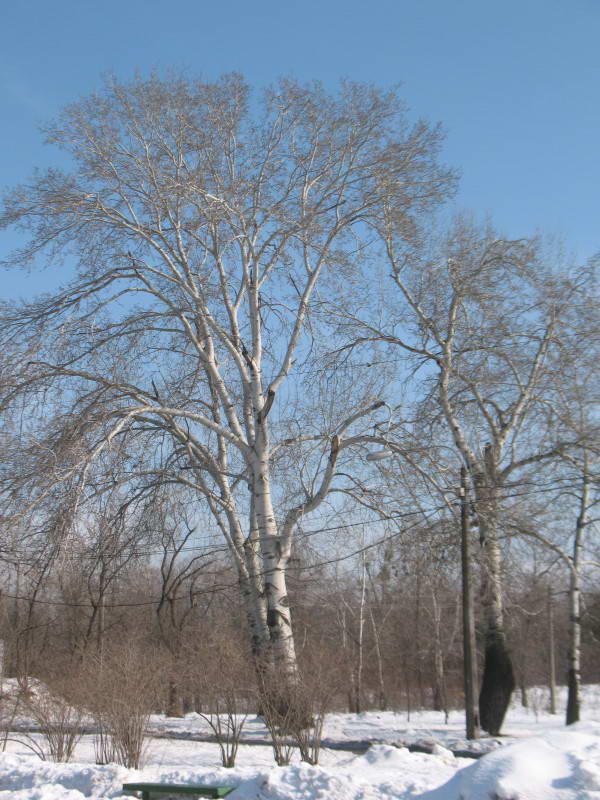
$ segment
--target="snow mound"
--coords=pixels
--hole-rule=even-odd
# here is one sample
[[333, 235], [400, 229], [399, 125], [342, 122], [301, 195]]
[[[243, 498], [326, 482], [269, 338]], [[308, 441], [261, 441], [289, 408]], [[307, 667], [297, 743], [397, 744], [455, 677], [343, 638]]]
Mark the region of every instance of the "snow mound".
[[242, 798], [249, 800], [345, 800], [415, 800], [423, 791], [444, 781], [444, 775], [452, 774], [457, 769], [457, 760], [451, 769], [439, 757], [423, 754], [413, 754], [407, 750], [385, 745], [373, 745], [366, 754], [351, 759], [343, 769], [302, 764], [283, 768], [276, 768], [258, 778], [253, 788], [246, 784], [232, 795], [232, 800]]
[[412, 757], [406, 748], [399, 748], [382, 744], [376, 744], [371, 746], [364, 755], [356, 757], [353, 762], [356, 768], [364, 765], [370, 767], [376, 766], [380, 769], [406, 769], [407, 756], [411, 759]]
[[237, 787], [230, 797], [234, 800], [392, 800], [414, 798], [423, 792], [448, 780], [458, 766], [448, 766], [441, 757], [422, 754], [411, 754], [406, 750], [377, 744], [365, 755], [348, 759], [343, 765], [326, 767], [301, 764], [263, 769], [238, 767], [228, 770], [221, 768], [176, 768], [168, 771], [150, 767], [141, 772], [135, 772], [115, 765], [61, 764], [42, 762], [30, 757], [0, 753], [0, 800], [125, 800], [121, 784], [141, 780], [163, 782], [232, 785]]
[[95, 800], [122, 797], [122, 785], [127, 779], [132, 780], [132, 771], [116, 765], [100, 766], [85, 764], [47, 762], [24, 756], [3, 754], [0, 761], [0, 800], [82, 800], [89, 797]]
[[486, 755], [473, 765], [460, 771], [445, 784], [422, 795], [421, 800], [600, 800], [600, 727], [579, 725], [568, 731], [558, 731], [504, 747]]

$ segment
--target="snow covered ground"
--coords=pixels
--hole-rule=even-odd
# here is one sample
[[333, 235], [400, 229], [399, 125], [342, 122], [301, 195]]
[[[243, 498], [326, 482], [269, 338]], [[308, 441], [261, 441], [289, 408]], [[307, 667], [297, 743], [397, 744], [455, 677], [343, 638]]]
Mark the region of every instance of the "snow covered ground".
[[[5, 754], [0, 753], [0, 800], [124, 800], [121, 784], [138, 780], [229, 785], [238, 787], [229, 797], [238, 800], [444, 800], [600, 800], [600, 687], [585, 687], [583, 722], [565, 729], [562, 715], [552, 716], [545, 711], [546, 700], [542, 691], [531, 693], [532, 707], [525, 710], [515, 703], [508, 714], [501, 740], [482, 739], [479, 748], [489, 753], [477, 761], [455, 757], [451, 751], [465, 748], [462, 714], [453, 711], [446, 726], [442, 715], [434, 712], [400, 713], [333, 714], [328, 718], [325, 733], [327, 741], [351, 743], [366, 739], [374, 743], [362, 754], [324, 748], [320, 765], [313, 768], [295, 759], [289, 767], [275, 767], [270, 747], [242, 744], [235, 769], [222, 769], [216, 744], [195, 741], [191, 738], [209, 733], [205, 723], [194, 713], [179, 721], [154, 715], [150, 724], [157, 734], [175, 733], [180, 739], [152, 738], [143, 771], [134, 771], [113, 765], [95, 766], [91, 736], [85, 736], [78, 746], [73, 764], [58, 764], [40, 761], [21, 744], [9, 742]], [[245, 736], [253, 740], [265, 738], [266, 733], [259, 720], [249, 719]], [[433, 747], [433, 754], [413, 753], [401, 745], [421, 742]]]

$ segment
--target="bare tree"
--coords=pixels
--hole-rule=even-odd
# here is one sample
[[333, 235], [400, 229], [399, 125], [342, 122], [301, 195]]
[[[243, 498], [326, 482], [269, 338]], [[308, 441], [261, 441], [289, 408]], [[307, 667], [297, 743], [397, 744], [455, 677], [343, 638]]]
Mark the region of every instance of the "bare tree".
[[[420, 392], [439, 437], [449, 436], [467, 470], [472, 484], [482, 554], [482, 598], [485, 632], [485, 657], [480, 696], [481, 727], [493, 734], [499, 733], [514, 685], [513, 667], [506, 643], [502, 589], [501, 534], [503, 497], [524, 470], [555, 457], [566, 449], [568, 442], [558, 441], [547, 414], [546, 398], [558, 379], [551, 353], [557, 348], [561, 332], [570, 320], [571, 309], [589, 279], [589, 273], [547, 263], [541, 243], [533, 239], [507, 240], [499, 238], [490, 227], [479, 227], [464, 219], [458, 219], [448, 232], [409, 249], [396, 233], [394, 215], [389, 214], [382, 232], [393, 281], [398, 290], [397, 303], [389, 306], [377, 326], [356, 314], [337, 313], [337, 319], [350, 329], [346, 352], [378, 342], [407, 358], [412, 376], [420, 368], [425, 377]], [[402, 455], [402, 445], [390, 446]]]
[[591, 530], [598, 519], [595, 513], [600, 504], [600, 432], [598, 428], [597, 411], [600, 397], [596, 366], [600, 342], [597, 315], [592, 295], [585, 306], [577, 308], [571, 330], [561, 338], [561, 351], [556, 359], [561, 378], [549, 403], [556, 426], [564, 438], [575, 440], [577, 445], [561, 452], [551, 465], [552, 474], [541, 473], [547, 487], [553, 488], [553, 502], [561, 504], [562, 512], [558, 520], [544, 528], [543, 523], [523, 525], [524, 532], [547, 547], [568, 571], [569, 634], [567, 674], [568, 698], [566, 713], [566, 725], [579, 721], [581, 702], [581, 644], [582, 582], [587, 566], [598, 566], [598, 562], [587, 553]]
[[85, 587], [84, 601], [89, 600], [90, 610], [83, 635], [77, 645], [80, 658], [93, 642], [101, 664], [106, 630], [106, 601], [117, 582], [139, 559], [139, 553], [148, 542], [146, 531], [135, 516], [127, 513], [128, 504], [126, 499], [113, 492], [106, 492], [94, 507], [87, 507], [83, 519], [70, 539], [68, 551], [62, 559], [70, 572], [70, 581], [77, 575]]
[[[0, 226], [17, 226], [31, 234], [28, 243], [5, 262], [9, 265], [67, 264], [63, 289], [3, 313], [3, 341], [43, 342], [25, 381], [11, 391], [14, 398], [26, 389], [43, 410], [44, 430], [31, 418], [20, 453], [38, 479], [31, 503], [39, 502], [55, 485], [76, 475], [83, 503], [91, 463], [110, 448], [121, 447], [128, 458], [118, 479], [123, 483], [177, 483], [196, 491], [225, 539], [237, 569], [256, 659], [264, 663], [271, 659], [292, 678], [296, 664], [285, 576], [297, 520], [317, 507], [330, 489], [343, 434], [375, 407], [366, 390], [334, 426], [311, 433], [308, 439], [322, 449], [303, 499], [292, 508], [281, 507], [271, 468], [276, 450], [304, 440], [305, 430], [289, 435], [285, 387], [297, 364], [307, 363], [311, 352], [310, 316], [318, 283], [352, 277], [357, 265], [385, 244], [387, 219], [404, 240], [415, 235], [420, 214], [440, 201], [452, 187], [453, 175], [435, 163], [440, 131], [422, 122], [409, 126], [395, 93], [347, 83], [332, 97], [316, 84], [304, 86], [285, 79], [255, 102], [239, 75], [229, 75], [214, 83], [155, 77], [126, 84], [110, 81], [104, 90], [69, 107], [46, 130], [47, 140], [67, 151], [75, 167], [70, 175], [52, 169], [6, 195]], [[13, 490], [18, 479], [8, 474], [7, 487]]]
[[600, 397], [597, 370], [598, 356], [600, 352], [600, 326], [598, 322], [597, 305], [594, 293], [590, 291], [584, 308], [575, 309], [570, 339], [563, 340], [563, 352], [560, 361], [562, 379], [558, 387], [559, 402], [557, 410], [566, 436], [570, 435], [578, 439], [580, 446], [561, 454], [569, 477], [573, 482], [569, 495], [571, 500], [575, 500], [576, 512], [571, 552], [567, 562], [569, 570], [569, 609], [570, 635], [567, 672], [568, 694], [566, 725], [579, 721], [581, 699], [581, 581], [584, 566], [586, 538], [597, 519], [594, 514], [600, 505], [600, 431], [597, 414]]

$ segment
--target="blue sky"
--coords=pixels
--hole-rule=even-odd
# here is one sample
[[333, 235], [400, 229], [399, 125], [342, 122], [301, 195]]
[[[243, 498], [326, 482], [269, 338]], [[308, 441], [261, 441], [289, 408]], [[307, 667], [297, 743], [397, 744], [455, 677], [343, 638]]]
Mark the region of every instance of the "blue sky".
[[[226, 71], [239, 70], [257, 87], [285, 74], [333, 85], [340, 76], [387, 85], [403, 82], [403, 95], [414, 116], [444, 123], [447, 133], [443, 159], [463, 172], [457, 206], [491, 216], [502, 231], [510, 236], [525, 235], [537, 229], [564, 236], [565, 243], [583, 258], [600, 251], [600, 0], [370, 0], [268, 0], [213, 2], [202, 0], [174, 0], [169, 4], [155, 0], [24, 0], [2, 4], [0, 15], [0, 183], [4, 188], [27, 177], [34, 167], [57, 163], [56, 153], [44, 147], [36, 125], [53, 116], [63, 105], [98, 87], [103, 73], [112, 72], [121, 77], [173, 68], [210, 79]], [[53, 276], [31, 278], [3, 274], [0, 297], [28, 294], [53, 283]], [[0, 232], [0, 255], [15, 242], [13, 235]]]

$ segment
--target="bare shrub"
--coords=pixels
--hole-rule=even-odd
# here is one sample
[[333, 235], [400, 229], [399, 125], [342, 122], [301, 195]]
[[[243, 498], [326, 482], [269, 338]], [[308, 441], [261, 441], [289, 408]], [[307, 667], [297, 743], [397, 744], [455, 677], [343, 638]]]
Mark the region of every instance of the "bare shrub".
[[86, 665], [88, 706], [95, 725], [95, 739], [94, 746], [97, 763], [116, 762], [128, 768], [138, 768], [142, 766], [147, 743], [149, 718], [156, 702], [161, 674], [149, 662], [148, 655], [135, 645], [114, 647], [104, 653], [102, 659], [97, 658], [89, 659]]
[[201, 676], [196, 685], [200, 692], [207, 710], [199, 714], [210, 726], [219, 747], [223, 766], [229, 768], [234, 767], [242, 732], [251, 702], [255, 700], [256, 695], [255, 688], [248, 680], [250, 658], [244, 647], [234, 640], [231, 636], [214, 634], [204, 650], [204, 657], [201, 667]]
[[261, 693], [261, 711], [264, 722], [269, 731], [274, 758], [278, 766], [285, 766], [289, 765], [295, 746], [294, 740], [290, 738], [290, 731], [294, 728], [293, 717], [296, 713], [295, 707], [288, 700], [288, 696], [284, 701], [279, 691], [272, 687], [265, 687]]
[[318, 764], [323, 734], [323, 730], [326, 714], [329, 710], [335, 691], [333, 683], [323, 669], [319, 668], [313, 671], [305, 672], [296, 689], [296, 705], [302, 709], [302, 714], [295, 717], [296, 723], [290, 732], [299, 749], [301, 760], [313, 765]]
[[17, 701], [10, 698], [0, 689], [0, 752], [5, 752], [6, 748], [8, 733], [13, 720], [16, 715], [16, 709]]
[[24, 700], [23, 705], [24, 710], [36, 723], [45, 742], [46, 747], [43, 757], [59, 762], [66, 762], [70, 761], [76, 745], [81, 738], [84, 732], [82, 724], [84, 713], [81, 707], [77, 706], [78, 698], [69, 696], [70, 692], [65, 692], [66, 697], [59, 693], [62, 687], [55, 686], [47, 691], [42, 691]]
[[118, 759], [115, 743], [111, 734], [109, 723], [108, 719], [104, 712], [97, 709], [93, 714], [95, 726], [93, 741], [95, 762], [96, 764], [103, 765], [111, 763], [116, 763]]
[[324, 658], [321, 652], [311, 654], [304, 652], [302, 660], [302, 674], [292, 680], [269, 669], [265, 672], [261, 697], [261, 710], [266, 725], [270, 733], [275, 761], [281, 766], [289, 764], [294, 748], [298, 748], [301, 760], [313, 765], [318, 764], [326, 716], [340, 687], [339, 664]]
[[[55, 676], [48, 678], [45, 683], [29, 678], [21, 678], [12, 681], [6, 692], [0, 693], [0, 750], [4, 752], [8, 741], [17, 742], [26, 747], [43, 760], [50, 759], [59, 762], [66, 762], [71, 759], [76, 745], [85, 731], [83, 725], [84, 712], [79, 691], [78, 673], [65, 668], [55, 671]], [[25, 730], [15, 729], [17, 719], [22, 716], [26, 716], [34, 722], [42, 738], [41, 742]]]
[[[8, 741], [14, 741], [10, 734], [18, 715], [22, 708], [22, 704], [23, 698], [20, 691], [11, 692], [2, 690], [0, 693], [0, 752], [5, 752]], [[39, 756], [45, 758], [44, 754], [38, 752], [39, 748], [35, 750], [28, 742], [23, 742]]]

